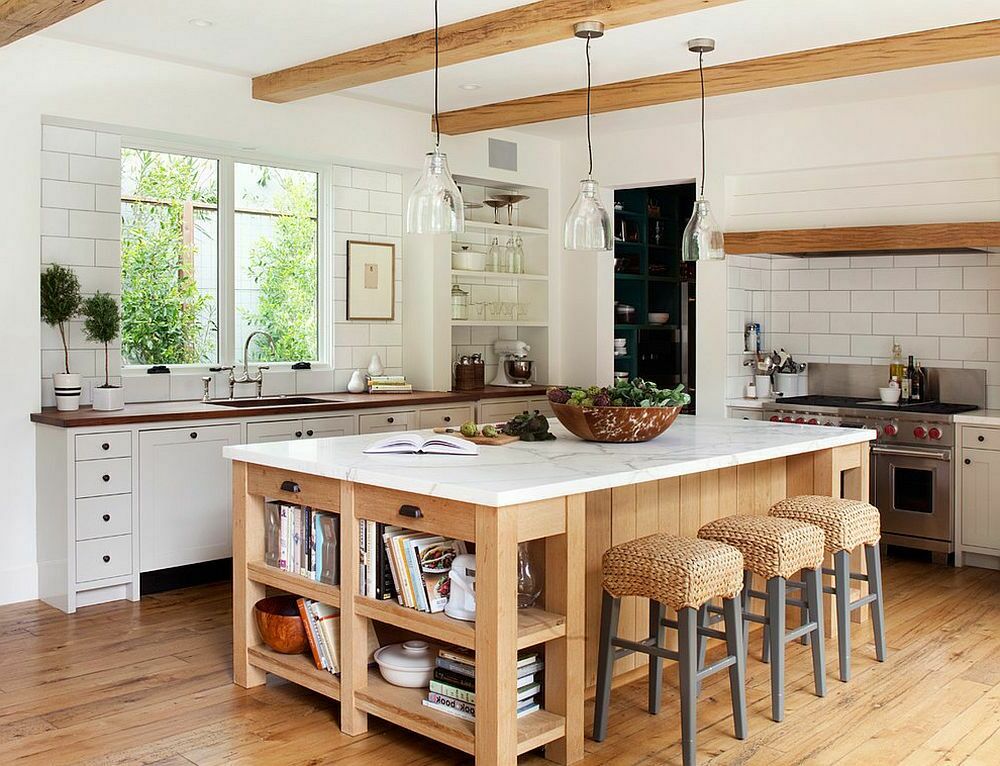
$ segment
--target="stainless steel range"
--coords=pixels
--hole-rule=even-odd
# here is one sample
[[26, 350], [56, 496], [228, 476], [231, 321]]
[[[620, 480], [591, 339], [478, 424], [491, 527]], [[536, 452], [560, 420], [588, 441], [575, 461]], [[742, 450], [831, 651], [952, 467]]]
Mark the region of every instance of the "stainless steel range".
[[[771, 421], [826, 426], [870, 428], [878, 434], [871, 448], [870, 497], [881, 513], [883, 538], [885, 543], [931, 551], [943, 558], [954, 551], [954, 458], [955, 435], [954, 415], [981, 407], [985, 394], [985, 377], [981, 371], [956, 370], [934, 370], [929, 377], [933, 384], [928, 392], [934, 397], [941, 391], [960, 393], [971, 404], [931, 401], [909, 405], [888, 405], [870, 396], [842, 396], [825, 393], [781, 399], [763, 406], [764, 416]], [[810, 387], [818, 368], [850, 367], [855, 365], [814, 365], [810, 375]], [[949, 386], [960, 377], [972, 385]]]

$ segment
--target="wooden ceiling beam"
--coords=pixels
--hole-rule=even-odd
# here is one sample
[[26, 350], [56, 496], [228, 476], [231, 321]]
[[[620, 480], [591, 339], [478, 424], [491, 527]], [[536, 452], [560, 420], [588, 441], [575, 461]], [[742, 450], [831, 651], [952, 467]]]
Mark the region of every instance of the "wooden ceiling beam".
[[[790, 53], [714, 66], [705, 68], [706, 92], [710, 97], [882, 72], [996, 56], [1000, 55], [1000, 19], [985, 21]], [[443, 133], [456, 135], [580, 116], [586, 113], [586, 89], [575, 89], [442, 113], [439, 124]], [[695, 99], [700, 93], [698, 70], [693, 69], [596, 86], [592, 92], [592, 113], [603, 113]]]
[[44, 29], [102, 1], [100, 0], [0, 0], [0, 47]]
[[726, 232], [725, 237], [725, 249], [728, 254], [779, 254], [792, 255], [828, 253], [915, 251], [943, 252], [959, 250], [977, 250], [1000, 246], [1000, 222], [957, 222], [944, 223], [802, 229], [738, 232]]
[[[594, 19], [602, 21], [608, 29], [728, 4], [740, 0], [539, 0], [531, 3], [444, 26], [439, 30], [440, 64], [447, 66], [566, 39], [573, 36], [573, 26], [577, 21]], [[426, 31], [331, 56], [253, 78], [253, 98], [261, 100], [282, 103], [431, 70], [434, 64], [434, 32], [432, 28]]]

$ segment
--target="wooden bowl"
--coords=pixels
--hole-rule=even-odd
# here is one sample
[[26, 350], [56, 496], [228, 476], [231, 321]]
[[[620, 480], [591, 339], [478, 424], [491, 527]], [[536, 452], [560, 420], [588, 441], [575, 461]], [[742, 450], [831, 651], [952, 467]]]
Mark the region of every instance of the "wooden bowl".
[[612, 443], [631, 443], [648, 441], [660, 435], [672, 425], [682, 408], [678, 407], [584, 407], [550, 402], [553, 412], [564, 427], [579, 438], [588, 441]]
[[259, 633], [265, 644], [276, 652], [284, 654], [299, 654], [304, 652], [308, 645], [305, 629], [298, 610], [296, 596], [282, 596], [265, 597], [253, 606], [254, 619]]

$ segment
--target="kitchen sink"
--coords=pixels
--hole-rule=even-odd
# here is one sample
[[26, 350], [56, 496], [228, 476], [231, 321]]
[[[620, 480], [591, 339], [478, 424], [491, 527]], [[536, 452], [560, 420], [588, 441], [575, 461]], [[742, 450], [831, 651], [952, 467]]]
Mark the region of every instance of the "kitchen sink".
[[226, 400], [211, 400], [210, 404], [227, 407], [241, 408], [274, 407], [296, 405], [335, 403], [343, 400], [333, 399], [323, 399], [301, 396], [283, 396], [279, 397], [249, 398]]

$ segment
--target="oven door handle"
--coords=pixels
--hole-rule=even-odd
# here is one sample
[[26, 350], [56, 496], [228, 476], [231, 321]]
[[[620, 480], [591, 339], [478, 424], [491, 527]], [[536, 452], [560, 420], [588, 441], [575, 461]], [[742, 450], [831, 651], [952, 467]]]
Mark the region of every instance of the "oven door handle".
[[875, 446], [871, 448], [871, 453], [877, 455], [908, 457], [939, 460], [947, 462], [951, 460], [951, 452], [946, 450], [933, 450], [911, 449], [892, 447]]

